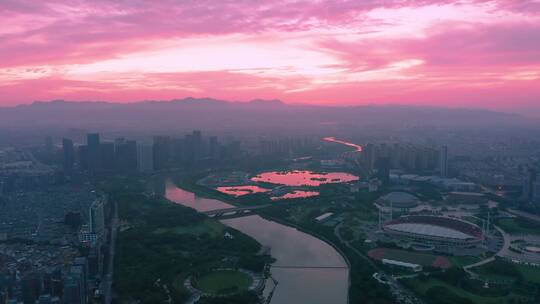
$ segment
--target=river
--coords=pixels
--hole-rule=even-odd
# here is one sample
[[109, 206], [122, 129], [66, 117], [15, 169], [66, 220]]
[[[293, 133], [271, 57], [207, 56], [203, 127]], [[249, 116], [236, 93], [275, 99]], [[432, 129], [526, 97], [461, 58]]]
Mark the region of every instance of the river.
[[349, 147], [354, 148], [355, 152], [361, 152], [363, 151], [363, 147], [359, 145], [349, 142], [341, 140], [339, 140], [334, 137], [326, 137], [321, 140], [328, 142], [331, 142], [344, 145]]
[[[348, 280], [348, 271], [346, 263], [341, 255], [332, 247], [319, 239], [290, 227], [264, 219], [257, 215], [252, 215], [239, 218], [222, 220], [221, 222], [242, 232], [254, 238], [263, 246], [269, 247], [271, 255], [277, 260], [271, 270], [272, 275], [279, 283], [272, 298], [271, 304], [311, 303], [316, 304], [347, 304]], [[169, 200], [201, 211], [234, 207], [219, 200], [198, 197], [190, 192], [179, 188], [171, 182], [167, 182], [165, 195]], [[342, 267], [340, 268], [316, 268], [318, 267]], [[298, 268], [281, 268], [283, 267], [300, 267]]]

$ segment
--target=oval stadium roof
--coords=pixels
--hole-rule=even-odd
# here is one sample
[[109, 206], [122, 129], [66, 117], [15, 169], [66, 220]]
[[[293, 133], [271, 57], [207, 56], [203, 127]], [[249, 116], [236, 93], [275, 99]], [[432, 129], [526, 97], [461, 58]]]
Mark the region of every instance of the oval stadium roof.
[[390, 203], [394, 206], [392, 207], [402, 208], [406, 208], [415, 207], [418, 203], [418, 198], [415, 196], [409, 193], [405, 192], [392, 192], [380, 197], [379, 200], [385, 202], [385, 204], [389, 205]]
[[468, 239], [473, 238], [473, 236], [467, 234], [450, 228], [432, 225], [428, 224], [416, 223], [399, 223], [395, 224], [391, 224], [386, 226], [386, 228], [396, 231], [410, 233], [420, 235], [435, 237], [448, 238], [465, 240]]

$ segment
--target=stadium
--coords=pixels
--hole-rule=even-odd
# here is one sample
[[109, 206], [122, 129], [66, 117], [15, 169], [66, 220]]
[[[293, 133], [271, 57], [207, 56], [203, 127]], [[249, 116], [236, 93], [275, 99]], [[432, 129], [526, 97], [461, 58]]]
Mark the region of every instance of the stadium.
[[418, 215], [414, 216], [405, 216], [387, 222], [382, 226], [384, 234], [400, 247], [422, 250], [453, 251], [454, 248], [473, 248], [481, 244], [484, 238], [484, 234], [481, 228], [474, 224], [458, 219], [440, 216], [435, 216]]
[[414, 208], [418, 206], [419, 200], [417, 197], [409, 193], [403, 192], [391, 192], [381, 197], [375, 202], [375, 206], [379, 209], [389, 209], [405, 211]]

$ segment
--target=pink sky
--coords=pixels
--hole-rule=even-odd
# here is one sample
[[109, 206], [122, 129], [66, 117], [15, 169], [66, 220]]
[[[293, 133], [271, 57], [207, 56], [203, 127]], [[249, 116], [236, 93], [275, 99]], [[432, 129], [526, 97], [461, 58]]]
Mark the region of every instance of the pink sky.
[[55, 0], [45, 1], [23, 0], [1, 0], [0, 8], [0, 105], [12, 105], [50, 99], [128, 101], [182, 98], [188, 96], [244, 101], [256, 98], [280, 99], [288, 103], [302, 103], [340, 105], [369, 104], [404, 104], [487, 108], [515, 112], [540, 114], [540, 0], [472, 0], [468, 1], [396, 0], [322, 0], [314, 1], [296, 0], [165, 0], [155, 1], [133, 0]]

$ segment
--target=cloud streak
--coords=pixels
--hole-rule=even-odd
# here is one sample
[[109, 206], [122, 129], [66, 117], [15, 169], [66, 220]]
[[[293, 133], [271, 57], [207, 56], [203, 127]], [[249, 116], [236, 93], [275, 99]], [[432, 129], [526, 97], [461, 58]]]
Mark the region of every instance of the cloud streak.
[[103, 0], [90, 1], [60, 0], [49, 1], [5, 0], [0, 3], [0, 17], [5, 25], [0, 30], [0, 105], [26, 103], [36, 99], [106, 100], [126, 102], [145, 99], [180, 98], [188, 95], [247, 100], [258, 97], [283, 99], [287, 102], [338, 104], [396, 103], [478, 107], [521, 111], [540, 100], [540, 2], [507, 0], [423, 1], [402, 0], [384, 1], [231, 0], [214, 1], [208, 0], [121, 1]]

